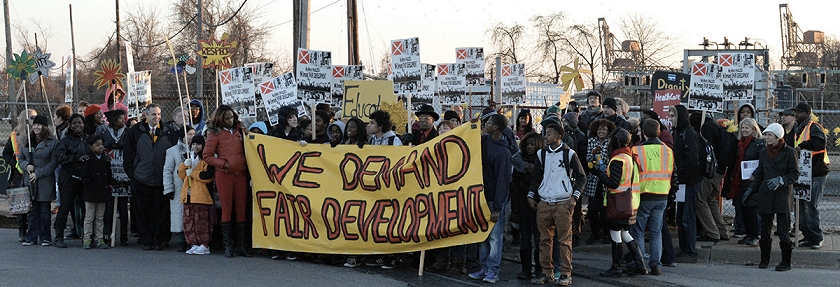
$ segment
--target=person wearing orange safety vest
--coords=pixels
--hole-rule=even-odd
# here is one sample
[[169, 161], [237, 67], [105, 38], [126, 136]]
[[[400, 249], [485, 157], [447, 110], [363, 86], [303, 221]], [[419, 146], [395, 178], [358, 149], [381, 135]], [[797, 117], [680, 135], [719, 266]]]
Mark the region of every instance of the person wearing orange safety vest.
[[630, 200], [633, 211], [628, 218], [608, 218], [606, 224], [608, 228], [612, 245], [612, 263], [609, 269], [600, 273], [601, 276], [610, 277], [617, 276], [623, 273], [621, 269], [621, 261], [623, 254], [621, 243], [625, 242], [632, 256], [636, 267], [626, 273], [633, 275], [639, 274], [643, 275], [648, 273], [646, 263], [639, 246], [630, 234], [630, 226], [636, 223], [636, 212], [640, 203], [640, 189], [639, 180], [640, 176], [635, 157], [630, 147], [630, 132], [619, 128], [610, 139], [609, 149], [611, 158], [606, 173], [602, 172], [598, 169], [593, 169], [593, 174], [599, 177], [600, 182], [604, 185], [606, 192], [604, 203], [608, 211], [614, 206], [622, 203], [615, 200], [619, 198], [610, 195], [631, 192]]
[[795, 138], [792, 147], [796, 148], [797, 152], [801, 150], [807, 150], [812, 152], [812, 172], [810, 200], [799, 200], [800, 205], [799, 228], [802, 233], [804, 238], [797, 243], [801, 247], [810, 247], [813, 249], [818, 249], [822, 246], [823, 238], [823, 233], [820, 227], [820, 220], [818, 206], [823, 193], [824, 183], [829, 170], [828, 165], [830, 163], [828, 155], [826, 153], [826, 140], [824, 127], [818, 123], [811, 121], [811, 108], [809, 104], [805, 103], [800, 103], [794, 109], [797, 122], [792, 132]]
[[[10, 133], [10, 136], [3, 149], [3, 158], [9, 169], [9, 177], [8, 186], [13, 188], [25, 186], [23, 182], [28, 176], [23, 175], [24, 170], [18, 165], [18, 159], [21, 155], [22, 150], [26, 145], [27, 140], [23, 134], [28, 134], [27, 122], [29, 127], [32, 126], [34, 118], [38, 115], [36, 111], [32, 110], [21, 111], [17, 119], [17, 124]], [[18, 242], [24, 242], [26, 233], [28, 228], [28, 214], [15, 215], [19, 233]], [[34, 134], [31, 134], [32, 138], [34, 138]]]

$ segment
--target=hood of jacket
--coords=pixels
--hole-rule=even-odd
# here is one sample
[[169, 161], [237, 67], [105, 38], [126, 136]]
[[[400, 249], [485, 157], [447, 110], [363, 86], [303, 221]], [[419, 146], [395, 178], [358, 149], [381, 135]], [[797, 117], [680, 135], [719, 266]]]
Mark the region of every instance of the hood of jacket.
[[751, 115], [752, 118], [756, 118], [755, 113], [756, 115], [756, 110], [754, 106], [748, 103], [747, 103], [740, 106], [735, 115], [736, 121], [736, 125], [739, 125], [741, 120], [742, 120], [740, 117], [740, 111], [745, 107], [749, 108]]
[[333, 138], [332, 134], [330, 131], [332, 126], [338, 126], [341, 131], [341, 138], [338, 139], [339, 142], [342, 142], [345, 136], [345, 123], [339, 120], [338, 120], [328, 125], [327, 130], [327, 134], [329, 139], [332, 140]]
[[[192, 118], [190, 122], [193, 127], [194, 128], [198, 131], [200, 131], [204, 129], [205, 125], [205, 108], [203, 104], [200, 100], [194, 99], [189, 102], [190, 106], [197, 105], [201, 108], [200, 109], [199, 115], [197, 120]], [[190, 116], [191, 118], [191, 113], [190, 112]]]
[[[126, 112], [126, 119], [128, 115], [128, 108], [122, 103], [125, 97], [125, 93], [122, 87], [116, 84], [114, 89], [111, 88], [114, 86], [109, 85], [106, 89], [105, 95], [104, 96], [104, 100], [103, 104], [100, 104], [100, 108], [103, 114], [113, 109], [117, 109], [122, 110]], [[114, 99], [113, 104], [109, 106], [109, 99], [115, 95], [117, 91], [122, 92], [122, 96], [116, 96], [119, 98]]]
[[686, 107], [682, 105], [678, 105], [674, 106], [677, 112], [677, 122], [676, 129], [677, 131], [681, 131], [690, 126], [689, 115], [689, 113]]

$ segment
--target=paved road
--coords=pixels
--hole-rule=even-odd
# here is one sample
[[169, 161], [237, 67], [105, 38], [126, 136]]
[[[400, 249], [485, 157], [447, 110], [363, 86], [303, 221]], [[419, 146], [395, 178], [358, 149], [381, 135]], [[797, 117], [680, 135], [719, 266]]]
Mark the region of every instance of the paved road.
[[[404, 267], [393, 270], [366, 267], [348, 268], [320, 265], [304, 262], [274, 261], [264, 257], [226, 259], [219, 252], [206, 256], [191, 256], [171, 251], [144, 251], [137, 247], [119, 247], [107, 250], [81, 250], [81, 240], [69, 240], [70, 249], [35, 246], [24, 247], [14, 240], [16, 233], [13, 229], [0, 229], [0, 286], [81, 286], [102, 285], [125, 286], [169, 286], [174, 285], [207, 286], [237, 285], [254, 286], [488, 286], [465, 276], [443, 276], [428, 272], [422, 277], [418, 277], [416, 269]], [[787, 273], [758, 269], [753, 266], [718, 264], [683, 264], [673, 268], [665, 268], [662, 276], [621, 277], [605, 279], [596, 275], [609, 264], [606, 253], [591, 249], [580, 248], [575, 254], [573, 280], [574, 286], [797, 286], [807, 282], [809, 286], [840, 286], [840, 269], [795, 268]], [[512, 262], [513, 250], [507, 250], [502, 269], [502, 279], [497, 286], [532, 286], [528, 282], [516, 280], [515, 275], [519, 270], [518, 263]]]

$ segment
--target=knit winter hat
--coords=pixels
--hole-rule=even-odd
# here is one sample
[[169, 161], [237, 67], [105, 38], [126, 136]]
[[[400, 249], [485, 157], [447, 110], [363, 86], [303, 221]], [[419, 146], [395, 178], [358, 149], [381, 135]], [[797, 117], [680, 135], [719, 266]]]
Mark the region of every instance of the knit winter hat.
[[99, 105], [88, 105], [84, 111], [83, 115], [86, 117], [89, 116], [93, 115], [97, 112], [101, 110], [101, 109]]
[[33, 120], [33, 124], [39, 124], [46, 127], [50, 125], [50, 119], [43, 115], [37, 115]]
[[572, 126], [577, 126], [579, 122], [578, 115], [577, 113], [573, 112], [568, 112], [562, 116], [562, 118], [567, 120], [570, 124]]
[[195, 144], [200, 144], [203, 146], [207, 145], [206, 144], [206, 141], [204, 137], [201, 135], [195, 135], [190, 142], [190, 145]]
[[607, 107], [609, 107], [616, 111], [618, 111], [617, 106], [617, 101], [614, 99], [616, 98], [609, 97], [611, 98], [607, 98], [603, 101], [602, 106]]
[[768, 133], [768, 132], [772, 133], [778, 138], [783, 138], [784, 134], [784, 129], [780, 124], [776, 123], [772, 123], [762, 132], [764, 133]]

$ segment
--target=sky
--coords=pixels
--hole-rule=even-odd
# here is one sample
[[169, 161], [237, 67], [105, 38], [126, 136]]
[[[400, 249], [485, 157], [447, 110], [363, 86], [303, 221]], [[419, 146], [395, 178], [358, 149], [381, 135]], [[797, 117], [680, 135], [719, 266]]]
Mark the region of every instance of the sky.
[[[716, 0], [694, 1], [627, 1], [483, 0], [413, 0], [357, 0], [359, 8], [359, 28], [361, 59], [378, 67], [379, 58], [387, 51], [390, 40], [404, 38], [419, 37], [421, 58], [423, 63], [444, 63], [455, 62], [455, 47], [485, 47], [486, 52], [493, 52], [487, 31], [495, 23], [529, 25], [531, 16], [562, 12], [566, 14], [567, 23], [597, 23], [597, 18], [604, 17], [620, 41], [624, 40], [619, 29], [619, 19], [632, 14], [644, 15], [658, 22], [659, 29], [677, 39], [678, 47], [671, 63], [677, 67], [682, 56], [681, 49], [698, 49], [704, 36], [720, 44], [725, 36], [737, 44], [745, 37], [765, 43], [771, 50], [771, 56], [777, 63], [781, 50], [781, 37], [779, 17], [779, 3], [788, 3], [794, 19], [803, 30], [821, 30], [828, 36], [836, 36], [839, 28], [835, 21], [840, 2], [805, 0], [772, 1], [760, 0], [728, 1]], [[93, 51], [98, 51], [115, 29], [115, 2], [110, 0], [49, 0], [31, 1], [9, 0], [12, 23], [13, 51], [19, 54], [21, 47], [17, 44], [21, 35], [14, 26], [36, 33], [39, 24], [48, 34], [47, 52], [51, 52], [53, 61], [60, 64], [61, 57], [71, 55], [71, 43], [68, 4], [72, 4], [78, 58], [85, 59]], [[310, 0], [311, 12], [310, 49], [333, 51], [333, 65], [347, 64], [346, 9], [345, 0]], [[248, 0], [246, 5], [264, 11], [261, 21], [273, 27], [269, 48], [291, 53], [292, 31], [292, 1], [274, 0]], [[127, 11], [141, 7], [156, 7], [161, 15], [170, 15], [169, 7], [178, 0], [119, 0], [123, 20]], [[223, 0], [238, 4], [243, 0]], [[41, 7], [45, 1], [49, 7]]]

